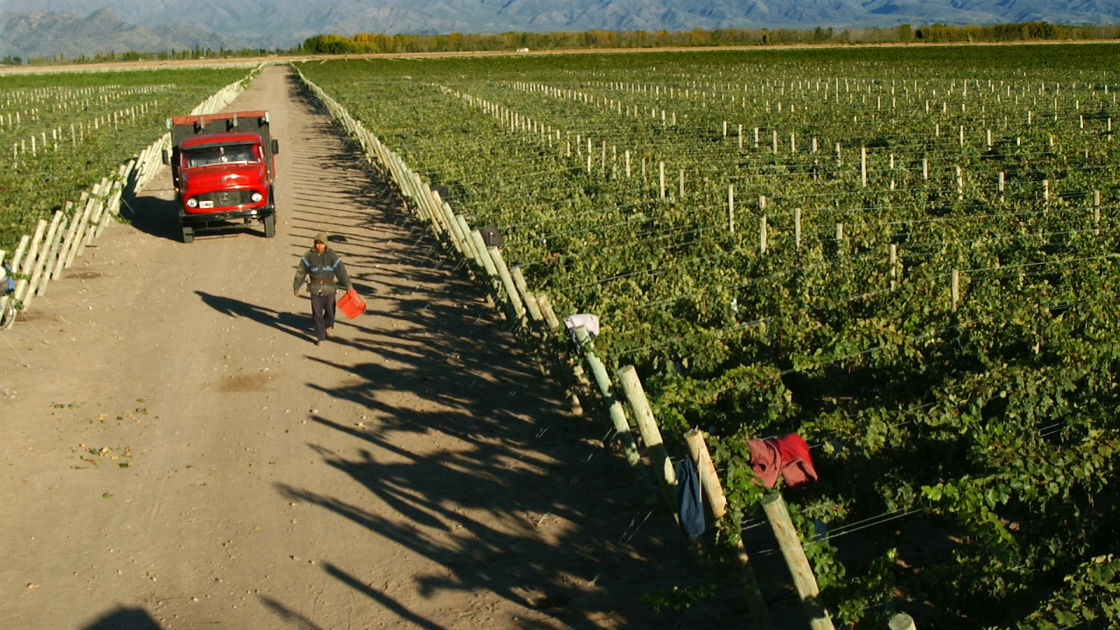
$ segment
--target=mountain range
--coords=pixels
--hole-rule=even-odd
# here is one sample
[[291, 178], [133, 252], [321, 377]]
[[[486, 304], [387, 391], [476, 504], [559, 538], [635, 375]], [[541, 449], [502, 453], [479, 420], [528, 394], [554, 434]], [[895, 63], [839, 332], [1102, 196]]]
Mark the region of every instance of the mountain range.
[[724, 28], [765, 29], [861, 28], [870, 27], [1046, 22], [1054, 24], [1120, 24], [1120, 0], [467, 0], [191, 0], [0, 0], [0, 56], [43, 57], [90, 55], [103, 52], [238, 48], [288, 49], [314, 35], [333, 34], [349, 36], [359, 32], [397, 34], [534, 32], [720, 29]]

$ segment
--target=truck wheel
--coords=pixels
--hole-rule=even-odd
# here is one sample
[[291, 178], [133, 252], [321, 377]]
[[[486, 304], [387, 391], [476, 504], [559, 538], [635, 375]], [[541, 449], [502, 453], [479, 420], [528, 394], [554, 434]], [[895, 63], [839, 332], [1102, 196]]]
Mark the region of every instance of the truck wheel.
[[276, 214], [271, 214], [263, 219], [265, 234], [266, 238], [274, 238], [276, 231]]
[[193, 227], [184, 225], [182, 228], [182, 238], [183, 242], [188, 244], [193, 242], [194, 238], [194, 232]]

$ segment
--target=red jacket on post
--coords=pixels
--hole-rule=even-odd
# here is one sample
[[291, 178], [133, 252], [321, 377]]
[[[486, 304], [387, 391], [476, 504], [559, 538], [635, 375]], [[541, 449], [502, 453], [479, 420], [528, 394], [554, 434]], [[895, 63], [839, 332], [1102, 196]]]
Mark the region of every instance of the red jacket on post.
[[748, 440], [751, 456], [751, 465], [762, 484], [768, 488], [774, 488], [780, 474], [787, 486], [792, 487], [811, 481], [815, 481], [818, 477], [811, 460], [808, 445], [799, 435], [792, 433], [780, 438], [764, 440]]

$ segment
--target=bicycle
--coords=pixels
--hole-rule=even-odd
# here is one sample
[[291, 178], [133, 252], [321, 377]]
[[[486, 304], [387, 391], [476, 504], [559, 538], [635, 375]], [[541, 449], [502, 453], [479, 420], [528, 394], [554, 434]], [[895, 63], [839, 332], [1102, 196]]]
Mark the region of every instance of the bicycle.
[[6, 264], [0, 268], [0, 331], [9, 328], [15, 321], [17, 310], [17, 306], [14, 297], [15, 282], [9, 273], [10, 270]]

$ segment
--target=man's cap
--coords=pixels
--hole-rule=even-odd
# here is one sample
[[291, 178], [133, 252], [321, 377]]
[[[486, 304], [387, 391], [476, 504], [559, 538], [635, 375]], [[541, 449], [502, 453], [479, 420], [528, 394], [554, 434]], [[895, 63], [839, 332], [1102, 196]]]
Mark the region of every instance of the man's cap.
[[325, 244], [328, 242], [327, 239], [327, 235], [324, 233], [318, 233], [314, 238], [314, 242], [321, 242]]

